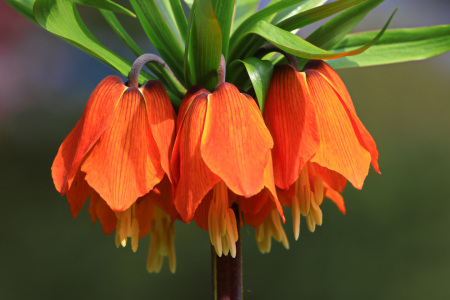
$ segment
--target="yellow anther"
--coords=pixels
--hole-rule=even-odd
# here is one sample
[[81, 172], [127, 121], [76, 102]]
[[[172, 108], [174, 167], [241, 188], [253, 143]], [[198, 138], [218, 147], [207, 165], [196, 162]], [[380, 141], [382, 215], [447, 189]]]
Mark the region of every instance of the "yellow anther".
[[135, 216], [135, 206], [134, 204], [124, 212], [116, 213], [117, 220], [115, 242], [117, 248], [121, 245], [124, 247], [126, 246], [128, 237], [131, 237], [132, 245], [132, 249], [135, 253], [138, 247], [139, 226], [137, 218]]
[[289, 249], [289, 244], [284, 230], [281, 224], [280, 217], [276, 209], [271, 211], [265, 219], [256, 229], [256, 238], [258, 245], [258, 247], [261, 253], [266, 253], [270, 252], [271, 246], [271, 238], [273, 237], [276, 241], [281, 242], [286, 249]]
[[148, 258], [147, 261], [147, 271], [151, 273], [153, 272], [157, 273], [161, 270], [165, 255], [168, 256], [170, 269], [173, 274], [176, 269], [176, 261], [174, 240], [175, 236], [175, 230], [174, 225], [170, 218], [171, 217], [158, 207], [155, 207], [155, 219], [151, 221], [150, 232], [151, 239]]
[[227, 255], [230, 253], [232, 257], [236, 257], [236, 243], [238, 239], [238, 234], [236, 218], [232, 209], [228, 207], [228, 193], [227, 188], [224, 182], [219, 182], [213, 189], [213, 197], [210, 206], [208, 216], [208, 223], [211, 242], [215, 249], [216, 253], [220, 258], [223, 255]]

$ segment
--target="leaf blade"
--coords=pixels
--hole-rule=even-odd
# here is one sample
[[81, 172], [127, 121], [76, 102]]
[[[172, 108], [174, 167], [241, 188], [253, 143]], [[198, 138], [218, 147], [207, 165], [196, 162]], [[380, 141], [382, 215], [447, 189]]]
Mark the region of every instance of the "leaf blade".
[[[335, 69], [344, 68], [370, 66], [420, 60], [430, 58], [450, 51], [450, 25], [440, 25], [436, 26], [405, 29], [395, 29], [387, 30], [381, 39], [364, 53], [354, 57], [343, 58], [329, 61], [330, 65]], [[350, 34], [333, 49], [340, 51], [344, 51], [354, 49], [372, 37], [375, 32], [366, 32], [362, 33]]]
[[271, 62], [267, 60], [261, 60], [257, 58], [253, 57], [249, 57], [244, 60], [240, 60], [244, 65], [248, 73], [249, 77], [254, 89], [256, 96], [261, 112], [263, 111], [266, 98], [267, 94], [270, 84], [271, 77], [273, 72], [273, 66]]

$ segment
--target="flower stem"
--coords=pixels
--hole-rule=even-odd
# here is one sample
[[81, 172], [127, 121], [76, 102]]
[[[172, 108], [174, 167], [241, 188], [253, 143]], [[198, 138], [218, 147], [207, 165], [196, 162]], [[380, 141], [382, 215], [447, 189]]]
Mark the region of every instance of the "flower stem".
[[226, 72], [226, 62], [223, 54], [222, 53], [218, 74], [218, 85], [225, 82]]
[[169, 67], [159, 56], [153, 54], [147, 53], [149, 54], [144, 54], [138, 57], [133, 64], [128, 77], [129, 77], [128, 86], [131, 87], [139, 87], [139, 75], [141, 70], [145, 64], [150, 63], [155, 63], [160, 66], [160, 70], [161, 76], [165, 78], [168, 83], [170, 83], [174, 90], [182, 94], [183, 96], [186, 91], [186, 88], [179, 81], [173, 73]]
[[297, 59], [294, 55], [287, 53], [279, 48], [272, 44], [267, 44], [259, 49], [255, 54], [255, 56], [263, 57], [264, 56], [269, 53], [273, 52], [277, 52], [283, 55], [288, 61], [291, 66], [298, 72], [300, 71], [299, 66]]
[[212, 245], [212, 253], [213, 275], [213, 284], [214, 300], [242, 300], [242, 277], [241, 254], [241, 244], [239, 210], [235, 203], [232, 207], [235, 213], [239, 236], [238, 240], [236, 243], [236, 257], [234, 258], [230, 255], [218, 257]]

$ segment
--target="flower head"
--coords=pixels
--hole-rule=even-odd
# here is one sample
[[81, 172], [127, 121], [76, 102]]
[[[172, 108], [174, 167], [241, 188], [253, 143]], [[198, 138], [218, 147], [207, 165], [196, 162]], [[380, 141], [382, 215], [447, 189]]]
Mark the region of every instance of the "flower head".
[[300, 212], [306, 217], [309, 229], [313, 232], [315, 225], [322, 224], [322, 214], [320, 206], [325, 196], [330, 198], [337, 203], [342, 212], [346, 212], [340, 195], [348, 179], [356, 189], [361, 189], [371, 162], [378, 173], [378, 153], [374, 140], [358, 118], [347, 89], [335, 71], [323, 61], [313, 61], [308, 63], [302, 72], [297, 72], [293, 67], [286, 65], [275, 68], [271, 81], [264, 111], [264, 118], [274, 140], [273, 154], [275, 183], [278, 188], [280, 198], [284, 204], [293, 207], [294, 231], [298, 239]]
[[[90, 195], [89, 211], [94, 222], [99, 219], [106, 235], [116, 230], [116, 245], [126, 246], [128, 236], [131, 237], [132, 250], [136, 251], [138, 239], [149, 232], [163, 234], [156, 228], [164, 223], [164, 232], [173, 230], [173, 222], [176, 216], [171, 206], [171, 197], [169, 163], [169, 152], [174, 140], [175, 113], [165, 90], [159, 82], [151, 81], [139, 88], [126, 86], [119, 77], [109, 76], [100, 83], [89, 98], [81, 118], [60, 147], [52, 167], [52, 174], [55, 186], [62, 195], [66, 194], [73, 218], [77, 215]], [[155, 213], [156, 207], [160, 207], [163, 212]], [[163, 254], [172, 255], [164, 250]], [[172, 224], [167, 226], [167, 219]], [[157, 271], [158, 267], [149, 269]], [[154, 200], [159, 197], [165, 200]], [[175, 269], [173, 261], [171, 268]]]
[[[277, 208], [281, 215], [282, 210], [277, 198], [272, 173], [271, 149], [273, 145], [273, 141], [256, 104], [250, 96], [240, 93], [234, 85], [221, 82], [213, 93], [198, 87], [192, 88], [183, 99], [177, 119], [177, 135], [172, 154], [171, 164], [174, 184], [174, 203], [183, 221], [188, 222], [194, 219], [199, 226], [210, 231], [211, 241], [219, 256], [230, 251], [234, 257], [233, 246], [238, 238], [234, 213], [231, 207], [233, 203], [239, 203], [245, 220], [252, 218], [255, 223], [261, 223], [270, 211]], [[245, 205], [245, 203], [258, 203], [257, 206]]]

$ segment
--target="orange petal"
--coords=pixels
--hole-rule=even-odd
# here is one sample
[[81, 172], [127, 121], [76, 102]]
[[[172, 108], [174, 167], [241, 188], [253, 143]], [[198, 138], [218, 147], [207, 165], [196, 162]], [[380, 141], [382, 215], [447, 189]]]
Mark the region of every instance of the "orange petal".
[[[268, 215], [275, 207], [274, 202], [269, 200], [269, 193], [267, 189], [265, 189], [257, 195], [249, 198], [239, 197], [241, 201], [240, 202], [240, 207], [244, 215], [243, 217], [245, 222], [246, 223], [254, 227], [259, 226], [265, 219]], [[247, 209], [253, 205], [251, 204], [256, 204], [259, 203], [258, 206], [261, 206], [257, 212], [253, 209]]]
[[211, 93], [199, 85], [191, 87], [186, 93], [185, 96], [184, 96], [179, 109], [178, 114], [176, 125], [176, 133], [177, 131], [177, 134], [181, 127], [181, 125], [184, 119], [186, 112], [190, 106], [191, 103], [198, 95], [203, 94], [209, 94]]
[[111, 123], [116, 106], [126, 88], [121, 79], [116, 76], [107, 76], [96, 88], [91, 95], [83, 112], [82, 116], [74, 128], [61, 145], [52, 166], [52, 175], [56, 189], [63, 195], [68, 191], [83, 159]]
[[73, 180], [73, 183], [67, 193], [67, 199], [70, 205], [71, 212], [73, 219], [77, 216], [81, 210], [85, 202], [89, 196], [91, 194], [92, 190], [87, 183], [85, 179], [85, 174], [79, 170]]
[[311, 67], [313, 68], [328, 80], [335, 90], [335, 92], [339, 95], [342, 102], [344, 106], [346, 106], [348, 113], [351, 117], [353, 126], [361, 143], [371, 155], [371, 162], [376, 172], [381, 174], [379, 169], [378, 160], [379, 154], [377, 150], [376, 144], [372, 137], [360, 120], [357, 115], [352, 101], [347, 89], [338, 74], [326, 63], [322, 61], [312, 61], [314, 62], [308, 63], [307, 67]]
[[322, 166], [339, 173], [349, 180], [355, 188], [361, 189], [369, 169], [371, 158], [370, 153], [361, 145], [353, 128], [352, 123], [345, 108], [337, 95], [329, 83], [319, 73], [310, 70], [306, 70], [308, 86], [310, 90], [312, 99], [315, 103], [317, 113], [319, 129], [320, 145], [316, 155], [310, 160]]
[[161, 83], [157, 81], [149, 81], [141, 88], [147, 108], [147, 113], [152, 135], [159, 150], [161, 161], [161, 165], [166, 174], [170, 174], [169, 159], [175, 136], [175, 119], [176, 115], [166, 91]]
[[344, 200], [341, 194], [333, 189], [328, 185], [324, 182], [325, 193], [325, 197], [326, 197], [332, 200], [337, 206], [343, 215], [344, 214], [346, 213], [345, 203], [344, 205]]
[[213, 190], [211, 189], [206, 195], [198, 206], [195, 213], [194, 218], [193, 218], [197, 225], [204, 230], [208, 230], [208, 218], [209, 210], [213, 196]]
[[164, 173], [159, 162], [159, 154], [150, 132], [144, 98], [137, 88], [129, 88], [124, 94], [114, 114], [112, 125], [108, 128], [82, 164], [81, 170], [86, 173], [86, 181], [107, 203], [113, 211], [123, 211], [130, 207], [138, 198], [148, 193], [162, 178]]
[[155, 209], [156, 205], [154, 199], [154, 198], [148, 196], [149, 194], [141, 198], [136, 202], [135, 209], [135, 215], [138, 220], [139, 228], [139, 238], [143, 237], [149, 232], [152, 220], [155, 219]]
[[90, 198], [89, 210], [90, 216], [91, 214], [92, 223], [95, 224], [96, 220], [100, 220], [105, 236], [106, 235], [110, 234], [115, 231], [117, 224], [117, 219], [115, 214], [101, 197], [97, 193], [93, 192]]
[[236, 87], [228, 83], [223, 83], [218, 86], [212, 95], [208, 95], [208, 107], [205, 120], [205, 125], [201, 143], [201, 154], [206, 165], [226, 183], [227, 187], [235, 193], [247, 197], [257, 194], [264, 186], [264, 169], [268, 162], [268, 155], [273, 145], [273, 141], [258, 109], [248, 101], [247, 97], [241, 94]]
[[271, 195], [268, 197], [272, 200], [276, 207], [282, 219], [283, 223], [285, 222], [285, 218], [284, 216], [282, 207], [279, 201], [277, 196], [276, 189], [274, 181], [273, 168], [272, 156], [270, 152], [269, 155], [269, 161], [267, 165], [266, 166], [264, 173], [264, 184], [267, 189], [270, 193]]
[[[189, 89], [185, 95], [181, 103], [178, 113], [176, 124], [176, 137], [179, 136], [180, 129], [183, 122], [185, 118], [186, 113], [190, 107], [191, 103], [198, 95], [203, 94], [210, 94], [209, 92], [200, 86], [194, 86]], [[178, 183], [180, 175], [180, 170], [179, 155], [172, 154], [171, 160], [170, 160], [172, 180], [176, 186], [177, 182]], [[179, 144], [175, 143], [173, 148], [172, 153], [179, 153], [178, 145]]]
[[300, 172], [307, 162], [314, 154], [319, 146], [319, 140], [315, 109], [311, 101], [306, 83], [306, 79], [304, 73], [297, 72], [290, 66], [285, 65], [276, 68], [272, 76], [264, 110], [264, 118], [274, 140], [273, 152], [275, 184], [282, 189], [287, 189], [298, 179]]
[[174, 175], [179, 174], [179, 180], [176, 185], [174, 203], [176, 208], [184, 222], [189, 222], [193, 217], [198, 206], [207, 193], [220, 181], [219, 177], [212, 173], [203, 160], [200, 153], [200, 142], [203, 131], [205, 117], [207, 105], [207, 94], [199, 94], [192, 102], [181, 125], [180, 130], [176, 138], [174, 149], [172, 153], [171, 165]]
[[[316, 174], [322, 178], [323, 182], [339, 193], [342, 193], [346, 185], [347, 181], [347, 179], [340, 174], [323, 167], [313, 162], [313, 166], [315, 174]], [[314, 178], [311, 175], [310, 178]]]

